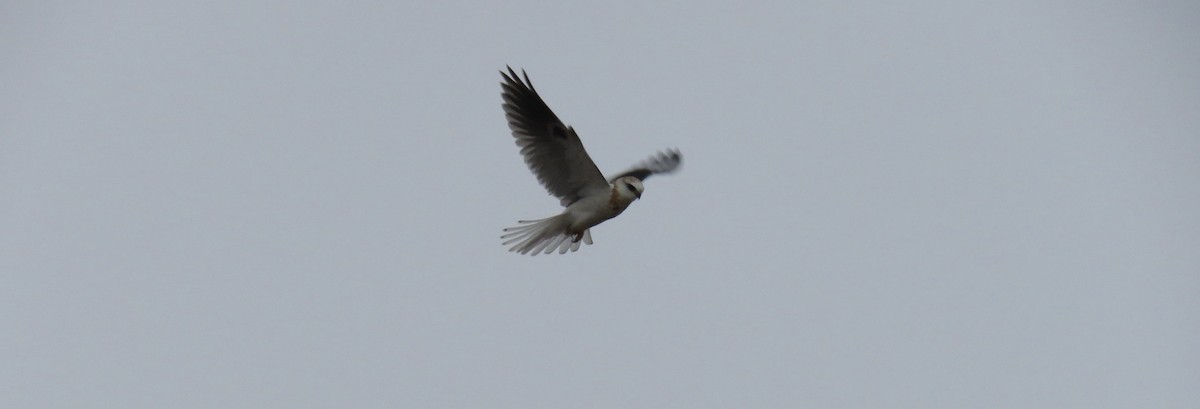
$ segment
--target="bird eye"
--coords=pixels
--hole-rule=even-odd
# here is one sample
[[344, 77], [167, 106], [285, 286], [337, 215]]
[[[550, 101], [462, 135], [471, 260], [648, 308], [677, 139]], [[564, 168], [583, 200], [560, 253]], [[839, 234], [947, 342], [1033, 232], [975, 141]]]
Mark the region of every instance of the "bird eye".
[[630, 183], [626, 182], [625, 184], [629, 190], [633, 192], [637, 192], [636, 188]]

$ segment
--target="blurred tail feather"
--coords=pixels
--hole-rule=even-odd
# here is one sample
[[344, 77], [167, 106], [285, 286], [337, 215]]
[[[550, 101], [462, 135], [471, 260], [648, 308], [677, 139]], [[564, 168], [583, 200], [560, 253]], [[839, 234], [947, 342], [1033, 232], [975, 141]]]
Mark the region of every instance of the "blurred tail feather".
[[518, 221], [519, 226], [503, 229], [502, 245], [512, 245], [509, 251], [524, 254], [531, 254], [535, 256], [540, 253], [549, 254], [556, 251], [560, 254], [580, 249], [581, 243], [592, 244], [589, 230], [578, 236], [570, 234], [568, 230], [569, 224], [563, 214], [553, 217], [536, 220], [524, 220]]

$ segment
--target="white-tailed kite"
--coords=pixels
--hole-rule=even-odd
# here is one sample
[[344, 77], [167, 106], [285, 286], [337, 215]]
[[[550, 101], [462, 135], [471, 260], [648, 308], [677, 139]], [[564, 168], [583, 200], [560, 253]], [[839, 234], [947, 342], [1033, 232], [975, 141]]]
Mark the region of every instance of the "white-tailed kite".
[[505, 80], [502, 84], [503, 109], [510, 127], [526, 163], [539, 181], [566, 208], [560, 215], [538, 220], [520, 220], [520, 226], [503, 229], [503, 245], [513, 245], [509, 250], [525, 254], [551, 253], [557, 250], [559, 254], [580, 249], [581, 243], [592, 244], [590, 228], [619, 215], [636, 199], [640, 199], [644, 188], [641, 181], [654, 174], [668, 173], [677, 169], [681, 162], [680, 152], [673, 149], [661, 152], [632, 168], [607, 180], [586, 152], [575, 130], [560, 121], [537, 93], [526, 73], [523, 81], [510, 66], [507, 73], [500, 71]]

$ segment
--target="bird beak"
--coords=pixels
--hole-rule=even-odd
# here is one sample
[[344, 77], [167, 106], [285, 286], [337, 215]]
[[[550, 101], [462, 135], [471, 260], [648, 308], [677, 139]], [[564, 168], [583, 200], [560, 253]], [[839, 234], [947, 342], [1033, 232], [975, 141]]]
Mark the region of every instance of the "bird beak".
[[642, 195], [642, 193], [635, 190], [634, 192], [637, 199], [640, 199]]

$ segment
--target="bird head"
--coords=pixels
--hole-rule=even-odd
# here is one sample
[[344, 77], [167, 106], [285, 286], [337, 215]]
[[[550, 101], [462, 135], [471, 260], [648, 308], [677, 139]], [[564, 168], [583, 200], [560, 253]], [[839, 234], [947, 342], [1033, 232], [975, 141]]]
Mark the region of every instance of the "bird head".
[[632, 196], [639, 199], [644, 191], [644, 187], [642, 183], [638, 178], [631, 176], [625, 176], [614, 181], [614, 188], [623, 196], [627, 197]]

